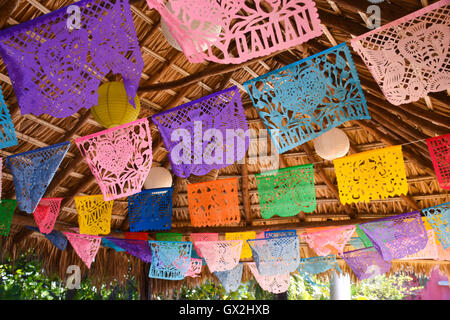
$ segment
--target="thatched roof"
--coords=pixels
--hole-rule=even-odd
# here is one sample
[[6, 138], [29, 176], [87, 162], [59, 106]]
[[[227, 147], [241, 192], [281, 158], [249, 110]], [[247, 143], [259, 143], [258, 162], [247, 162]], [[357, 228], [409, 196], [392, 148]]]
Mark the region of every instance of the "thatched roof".
[[[303, 44], [278, 53], [239, 65], [219, 65], [212, 63], [191, 64], [182, 53], [171, 47], [161, 33], [159, 12], [149, 9], [145, 0], [130, 0], [135, 27], [145, 65], [142, 75], [139, 97], [142, 105], [139, 119], [238, 84], [241, 91], [250, 128], [263, 129], [264, 125], [241, 85], [248, 80], [339, 44], [368, 31], [365, 21], [366, 2], [356, 0], [316, 0], [324, 34]], [[336, 178], [332, 161], [323, 161], [313, 169], [318, 208], [312, 213], [286, 218], [262, 219], [254, 175], [265, 169], [258, 164], [235, 164], [210, 174], [200, 180], [240, 177], [239, 195], [242, 222], [232, 228], [191, 228], [187, 206], [186, 183], [198, 181], [197, 177], [185, 179], [175, 177], [172, 223], [172, 231], [183, 233], [186, 241], [190, 232], [222, 232], [253, 229], [261, 231], [267, 228], [286, 229], [297, 229], [301, 232], [304, 228], [338, 224], [349, 224], [429, 207], [450, 201], [450, 193], [438, 186], [425, 141], [403, 147], [409, 190], [408, 195], [382, 200], [343, 206], [338, 199]], [[351, 154], [413, 141], [448, 133], [450, 122], [449, 98], [446, 92], [432, 93], [426, 98], [406, 105], [394, 106], [387, 102], [375, 81], [359, 56], [352, 53], [373, 120], [350, 121], [341, 126], [351, 141]], [[0, 150], [2, 157], [74, 139], [103, 129], [84, 108], [70, 117], [59, 119], [46, 115], [37, 117], [31, 114], [21, 115], [13, 88], [4, 64], [0, 61], [0, 83], [15, 126], [18, 142], [17, 146]], [[73, 142], [44, 197], [64, 197], [56, 228], [61, 230], [77, 226], [77, 213], [73, 199], [75, 195], [91, 195], [102, 193], [84, 160]], [[50, 245], [47, 239], [24, 228], [30, 217], [16, 210], [10, 234], [3, 242], [2, 254], [8, 251], [15, 254], [30, 247], [41, 256], [49, 270], [65, 276], [65, 267], [70, 264], [83, 265], [71, 248], [63, 252]], [[0, 0], [0, 28], [22, 23], [72, 3], [65, 0]], [[107, 248], [101, 248], [88, 274], [100, 281], [122, 277], [128, 268], [127, 256]], [[436, 1], [397, 0], [381, 3], [382, 25]], [[286, 167], [322, 161], [313, 150], [312, 141], [280, 155], [280, 164]], [[125, 198], [114, 202], [111, 229], [128, 232], [127, 202]], [[152, 125], [153, 155], [153, 166], [169, 167], [168, 155], [157, 129]], [[420, 262], [402, 261], [397, 266], [411, 266], [417, 272], [429, 273], [431, 266], [437, 264], [450, 275], [448, 262]], [[10, 171], [3, 167], [3, 199], [15, 198], [14, 185]], [[170, 290], [180, 285], [178, 281], [162, 281], [152, 280], [154, 293]], [[184, 280], [194, 285], [212, 276], [204, 269], [202, 278]], [[132, 270], [143, 270], [135, 259], [131, 259]], [[314, 255], [302, 246], [303, 257]], [[250, 148], [246, 158], [254, 157], [256, 151]], [[348, 270], [340, 260], [341, 268]]]

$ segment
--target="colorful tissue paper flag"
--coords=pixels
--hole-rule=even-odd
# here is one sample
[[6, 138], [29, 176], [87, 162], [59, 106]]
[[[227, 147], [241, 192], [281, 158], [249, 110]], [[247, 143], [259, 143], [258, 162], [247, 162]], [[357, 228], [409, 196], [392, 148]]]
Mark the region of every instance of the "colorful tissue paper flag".
[[17, 201], [12, 199], [2, 199], [0, 203], [0, 235], [7, 236], [9, 235], [13, 214], [15, 210], [17, 205]]
[[362, 202], [368, 202], [374, 200], [379, 200], [401, 195], [406, 195], [408, 192], [408, 186], [402, 150], [402, 146], [398, 145], [359, 153], [333, 160], [339, 192], [340, 202], [343, 204], [348, 204]]
[[238, 178], [231, 178], [229, 179], [221, 179], [199, 183], [187, 184], [187, 193], [189, 213], [192, 226], [196, 227], [217, 226], [232, 225], [240, 222], [241, 218], [239, 207], [238, 190]]
[[426, 218], [428, 223], [431, 225], [441, 244], [444, 249], [450, 248], [450, 201], [439, 205], [427, 208], [422, 210]]
[[255, 263], [247, 263], [247, 265], [250, 269], [255, 279], [262, 289], [269, 292], [277, 294], [285, 292], [288, 290], [290, 281], [290, 275], [289, 273], [277, 275], [269, 276], [264, 276], [259, 273]]
[[293, 167], [284, 168], [267, 172], [255, 174], [261, 211], [261, 215], [265, 220], [276, 215], [283, 217], [287, 217], [296, 215], [302, 212], [310, 213], [314, 211], [316, 207], [316, 198], [313, 173], [313, 164], [306, 164]]
[[19, 209], [28, 213], [33, 213], [38, 205], [47, 188], [54, 176], [70, 146], [70, 141], [61, 143], [9, 156], [5, 159], [5, 164], [12, 174], [16, 191], [17, 203]]
[[201, 253], [205, 260], [210, 271], [211, 272], [221, 271], [225, 271], [233, 269], [239, 262], [242, 248], [243, 240], [223, 240], [221, 241], [197, 241], [196, 246]]
[[217, 233], [191, 233], [190, 236], [192, 242], [195, 250], [193, 250], [197, 253], [198, 257], [203, 258], [203, 256], [201, 253], [200, 249], [197, 247], [196, 242], [199, 241], [218, 241], [219, 234]]
[[300, 257], [299, 248], [299, 241], [297, 236], [291, 237], [281, 237], [262, 239], [247, 240], [252, 252], [258, 271], [261, 275], [268, 276], [293, 272], [295, 271], [299, 264]]
[[101, 244], [102, 246], [114, 249], [117, 252], [124, 252], [125, 250], [118, 246], [113, 242], [109, 240], [105, 237], [102, 237], [102, 241]]
[[68, 117], [82, 108], [89, 109], [98, 102], [97, 90], [102, 80], [109, 72], [122, 75], [129, 102], [133, 105], [144, 65], [129, 5], [127, 0], [104, 0], [83, 0], [73, 4], [79, 8], [81, 20], [78, 25], [67, 26], [76, 20], [67, 13], [68, 7], [64, 7], [34, 19], [0, 31], [0, 53], [5, 64], [18, 100], [22, 115], [31, 113], [37, 116], [45, 113], [57, 118]]
[[142, 188], [151, 168], [152, 162], [152, 141], [148, 121], [146, 117], [126, 124], [75, 139], [76, 144], [95, 178], [106, 201], [117, 199], [132, 195], [141, 192]]
[[148, 232], [125, 232], [125, 239], [143, 240], [148, 240]]
[[450, 38], [449, 27], [450, 5], [449, 0], [442, 0], [360, 36], [351, 39], [352, 48], [359, 54], [389, 102], [395, 105], [399, 105], [414, 102], [432, 92], [442, 91], [450, 88], [450, 66], [448, 59]]
[[328, 228], [324, 230], [316, 231], [306, 230], [308, 231], [300, 236], [305, 239], [309, 247], [315, 251], [317, 255], [322, 256], [326, 256], [332, 254], [338, 254], [343, 252], [345, 246], [351, 237], [355, 230], [355, 225], [350, 225], [346, 226], [342, 226], [338, 227]]
[[371, 247], [345, 252], [341, 254], [342, 257], [356, 275], [360, 281], [362, 280], [374, 277], [378, 275], [383, 274], [389, 271], [391, 267], [391, 263], [387, 261], [383, 260], [383, 258], [379, 252], [375, 247]]
[[279, 69], [250, 80], [243, 84], [268, 130], [276, 150], [281, 154], [317, 137], [329, 130], [351, 120], [364, 119], [370, 119], [366, 101], [350, 51], [346, 44], [344, 43]]
[[225, 240], [243, 240], [243, 245], [242, 247], [240, 259], [247, 259], [252, 257], [252, 252], [246, 240], [251, 239], [255, 239], [257, 234], [253, 231], [248, 231], [246, 232], [241, 232], [225, 233]]
[[61, 232], [57, 230], [53, 230], [49, 233], [43, 233], [36, 227], [27, 226], [26, 228], [33, 231], [39, 232], [45, 236], [48, 240], [60, 250], [62, 251], [66, 249], [67, 243], [67, 239], [62, 232]]
[[363, 243], [364, 247], [372, 247], [373, 245], [372, 241], [368, 238], [366, 234], [360, 229], [359, 224], [356, 224], [355, 227], [355, 231], [357, 234], [362, 243]]
[[110, 233], [111, 229], [111, 218], [114, 201], [104, 201], [103, 195], [92, 195], [88, 196], [78, 196], [74, 197], [76, 208], [78, 215], [79, 230], [80, 234], [100, 235], [99, 234], [105, 235]]
[[313, 0], [275, 0], [269, 1], [255, 0], [251, 6], [243, 1], [199, 0], [176, 0], [167, 2], [156, 0], [147, 0], [149, 7], [158, 11], [170, 34], [183, 51], [188, 60], [192, 63], [200, 63], [206, 60], [224, 64], [239, 63], [255, 58], [265, 56], [298, 45], [323, 34], [317, 10]]
[[180, 233], [156, 233], [156, 240], [159, 241], [182, 241], [182, 234]]
[[192, 278], [200, 277], [200, 272], [201, 274], [203, 262], [202, 259], [197, 258], [193, 258], [191, 257], [188, 271], [186, 275], [186, 277], [194, 277]]
[[319, 274], [334, 268], [340, 271], [340, 269], [337, 263], [335, 255], [329, 255], [325, 256], [322, 256], [306, 258], [302, 258], [297, 269], [300, 273], [307, 273], [313, 275]]
[[450, 190], [450, 133], [436, 137], [430, 138], [426, 140], [430, 155], [439, 185], [441, 188], [445, 189]]
[[282, 237], [297, 236], [297, 234], [296, 230], [277, 230], [275, 231], [265, 231], [263, 236], [260, 238], [273, 238]]
[[433, 230], [426, 230], [428, 240], [425, 248], [411, 255], [408, 255], [402, 258], [402, 260], [411, 260], [430, 259], [437, 260], [438, 258], [438, 250], [436, 242], [436, 238]]
[[0, 87], [0, 149], [1, 149], [17, 145], [17, 140], [14, 125], [11, 118], [8, 107], [5, 102], [1, 86]]
[[242, 276], [243, 270], [243, 263], [239, 263], [237, 266], [230, 270], [218, 272], [214, 272], [214, 275], [217, 277], [227, 293], [237, 291], [241, 283]]
[[51, 233], [56, 221], [60, 210], [60, 206], [63, 198], [42, 198], [33, 214], [35, 222], [38, 226], [41, 233], [46, 234]]
[[151, 250], [148, 241], [142, 240], [126, 239], [122, 239], [110, 237], [106, 237], [108, 241], [121, 248], [125, 251], [143, 261], [151, 264]]
[[79, 234], [68, 232], [63, 232], [66, 237], [79, 257], [84, 262], [88, 269], [90, 269], [92, 263], [95, 259], [95, 257], [100, 247], [102, 238], [98, 236], [92, 235], [87, 235]]
[[187, 103], [152, 116], [152, 120], [158, 128], [166, 148], [169, 153], [169, 158], [173, 172], [177, 176], [185, 178], [191, 175], [202, 176], [214, 169], [221, 169], [231, 165], [245, 157], [250, 142], [247, 122], [238, 87], [232, 87]]
[[128, 211], [130, 230], [134, 232], [148, 230], [168, 230], [171, 228], [172, 212], [172, 196], [173, 188], [145, 189], [138, 193], [128, 197]]
[[304, 277], [306, 281], [310, 282], [312, 284], [322, 286], [316, 283], [311, 277], [312, 275], [316, 275], [327, 271], [331, 269], [335, 269], [340, 273], [342, 272], [337, 263], [335, 255], [328, 255], [326, 256], [321, 256], [308, 258], [304, 258], [300, 259], [299, 264], [297, 271]]
[[192, 247], [192, 242], [164, 241], [149, 241], [150, 247], [152, 251], [152, 256], [149, 277], [153, 278], [171, 280], [181, 280], [186, 277], [190, 264], [191, 251]]
[[367, 222], [360, 224], [360, 228], [372, 242], [374, 246], [380, 253], [384, 260], [389, 261], [395, 259], [399, 259], [418, 252], [422, 250], [426, 247], [428, 240], [428, 236], [422, 221], [419, 210], [414, 212], [406, 213], [390, 217]]

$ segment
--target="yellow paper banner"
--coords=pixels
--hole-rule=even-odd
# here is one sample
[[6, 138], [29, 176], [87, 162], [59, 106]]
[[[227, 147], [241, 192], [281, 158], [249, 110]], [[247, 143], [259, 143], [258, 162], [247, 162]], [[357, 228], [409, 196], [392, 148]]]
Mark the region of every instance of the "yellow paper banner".
[[243, 259], [251, 258], [252, 257], [252, 253], [250, 248], [246, 240], [251, 239], [255, 239], [257, 234], [253, 231], [247, 231], [249, 232], [244, 232], [226, 233], [225, 235], [225, 239], [228, 240], [243, 240], [243, 244], [240, 258]]
[[346, 204], [362, 202], [368, 202], [372, 200], [378, 200], [409, 193], [403, 156], [401, 146], [390, 147], [364, 152], [333, 160], [337, 179], [340, 199], [341, 203]]
[[74, 198], [78, 214], [79, 230], [80, 234], [97, 235], [101, 234], [105, 235], [110, 233], [112, 209], [114, 201], [104, 201], [103, 194], [98, 195], [86, 196], [78, 196]]

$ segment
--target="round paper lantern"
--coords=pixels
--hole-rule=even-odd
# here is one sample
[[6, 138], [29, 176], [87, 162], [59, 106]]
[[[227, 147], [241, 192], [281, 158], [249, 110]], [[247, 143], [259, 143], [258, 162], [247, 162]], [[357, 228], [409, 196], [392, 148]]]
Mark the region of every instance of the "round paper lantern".
[[345, 156], [348, 153], [350, 145], [349, 140], [345, 132], [337, 128], [333, 128], [313, 140], [315, 150], [319, 156], [326, 160], [331, 160]]
[[101, 85], [98, 90], [99, 99], [98, 100], [98, 104], [90, 109], [95, 120], [101, 125], [106, 128], [111, 128], [134, 121], [138, 118], [140, 110], [140, 101], [138, 97], [135, 97], [134, 101], [136, 108], [135, 108], [129, 103], [125, 88], [122, 82], [108, 82]]
[[170, 172], [166, 169], [162, 167], [152, 167], [146, 180], [144, 183], [144, 188], [147, 189], [163, 188], [167, 188], [172, 186], [172, 176]]
[[[167, 24], [163, 18], [161, 18], [161, 29], [164, 36], [170, 45], [176, 49], [182, 51], [181, 47], [172, 35], [169, 28]], [[204, 24], [201, 31], [207, 34], [215, 35], [211, 38], [204, 38], [211, 42], [215, 41], [218, 37], [222, 29], [221, 25], [215, 25], [212, 23], [208, 24]], [[197, 20], [195, 20], [190, 23], [191, 29], [196, 29], [201, 22]], [[202, 44], [200, 49], [196, 43], [196, 45], [197, 51], [203, 51], [207, 50], [208, 46], [206, 44]], [[173, 13], [171, 9], [170, 3], [167, 3], [166, 7]], [[178, 17], [179, 20], [183, 16], [181, 11]], [[187, 28], [183, 25], [180, 26], [187, 31]]]

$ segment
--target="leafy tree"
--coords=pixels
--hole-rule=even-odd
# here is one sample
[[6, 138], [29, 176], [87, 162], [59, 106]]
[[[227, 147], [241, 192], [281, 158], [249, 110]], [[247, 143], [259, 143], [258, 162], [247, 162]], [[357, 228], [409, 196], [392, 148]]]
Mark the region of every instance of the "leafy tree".
[[44, 271], [41, 263], [38, 258], [29, 252], [23, 254], [13, 262], [10, 258], [6, 258], [3, 264], [0, 264], [0, 300], [63, 300], [67, 299], [80, 300], [108, 300], [137, 299], [138, 295], [133, 277], [128, 279], [126, 288], [122, 288], [116, 283], [111, 283], [109, 288], [104, 284], [98, 290], [89, 279], [81, 280], [80, 289], [69, 290], [65, 286], [65, 284], [56, 277], [49, 277]]

